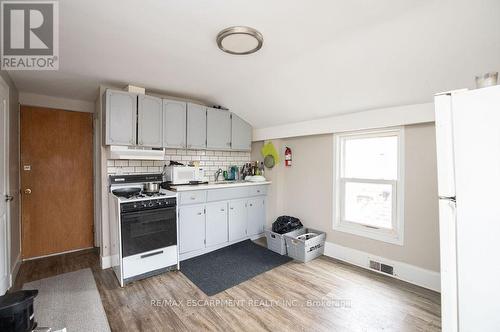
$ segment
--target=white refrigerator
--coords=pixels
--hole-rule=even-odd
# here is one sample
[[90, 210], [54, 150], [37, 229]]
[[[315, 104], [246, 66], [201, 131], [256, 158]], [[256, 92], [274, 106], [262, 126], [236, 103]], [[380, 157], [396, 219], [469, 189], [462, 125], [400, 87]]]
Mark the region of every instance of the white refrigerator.
[[439, 212], [440, 223], [442, 331], [474, 332], [500, 331], [500, 85], [476, 90], [461, 90], [435, 95], [435, 106], [436, 136], [438, 168]]

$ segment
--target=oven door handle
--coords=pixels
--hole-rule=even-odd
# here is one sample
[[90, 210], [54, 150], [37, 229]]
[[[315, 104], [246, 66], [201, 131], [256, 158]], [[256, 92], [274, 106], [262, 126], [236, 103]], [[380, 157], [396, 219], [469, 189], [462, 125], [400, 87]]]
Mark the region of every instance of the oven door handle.
[[121, 213], [122, 218], [125, 216], [129, 217], [132, 216], [145, 216], [149, 214], [153, 214], [168, 211], [176, 211], [176, 207], [167, 207], [169, 208], [165, 208], [149, 209], [140, 211], [122, 212]]
[[158, 251], [142, 255], [139, 257], [142, 259], [153, 256], [161, 254], [165, 251], [161, 250], [159, 251]]

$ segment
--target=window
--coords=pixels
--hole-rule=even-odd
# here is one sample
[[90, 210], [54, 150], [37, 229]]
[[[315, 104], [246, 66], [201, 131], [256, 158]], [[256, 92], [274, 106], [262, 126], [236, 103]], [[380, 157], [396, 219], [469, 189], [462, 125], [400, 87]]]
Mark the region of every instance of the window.
[[334, 189], [335, 197], [334, 229], [395, 244], [403, 245], [403, 198], [404, 190], [403, 183], [404, 157], [403, 153], [404, 139], [404, 128], [342, 134], [335, 135], [336, 163], [336, 173]]

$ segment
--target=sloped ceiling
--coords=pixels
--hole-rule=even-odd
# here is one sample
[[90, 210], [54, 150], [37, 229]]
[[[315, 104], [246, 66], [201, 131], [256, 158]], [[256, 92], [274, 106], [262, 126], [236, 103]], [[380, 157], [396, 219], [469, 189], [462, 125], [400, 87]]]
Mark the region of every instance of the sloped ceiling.
[[[100, 83], [125, 85], [129, 83], [145, 87], [149, 90], [226, 106], [259, 128], [369, 109], [432, 101], [433, 94], [440, 91], [473, 86], [474, 75], [493, 70], [500, 71], [500, 1], [496, 0], [308, 0], [256, 0], [252, 1], [206, 0], [146, 0], [60, 0], [60, 70], [56, 72], [12, 71], [10, 75], [20, 91], [94, 101]], [[264, 46], [257, 54], [245, 56], [223, 54], [216, 46], [215, 37], [220, 30], [233, 25], [247, 25], [257, 29], [264, 35]]]

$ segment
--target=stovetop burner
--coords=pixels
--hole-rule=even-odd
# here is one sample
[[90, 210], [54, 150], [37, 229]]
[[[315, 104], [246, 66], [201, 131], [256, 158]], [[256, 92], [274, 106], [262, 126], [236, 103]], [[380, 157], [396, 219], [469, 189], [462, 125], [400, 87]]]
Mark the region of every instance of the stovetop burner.
[[138, 194], [133, 196], [127, 197], [127, 199], [135, 199], [146, 198], [150, 198], [161, 197], [166, 196], [166, 194], [161, 192], [156, 193], [152, 193], [142, 192]]
[[146, 183], [151, 182], [161, 183], [162, 179], [162, 174], [134, 174], [130, 175], [110, 176], [110, 189], [112, 193], [119, 197], [122, 202], [130, 202], [138, 200], [151, 200], [171, 197], [175, 196], [175, 193], [169, 191], [162, 187], [159, 192], [146, 192], [143, 190]]

